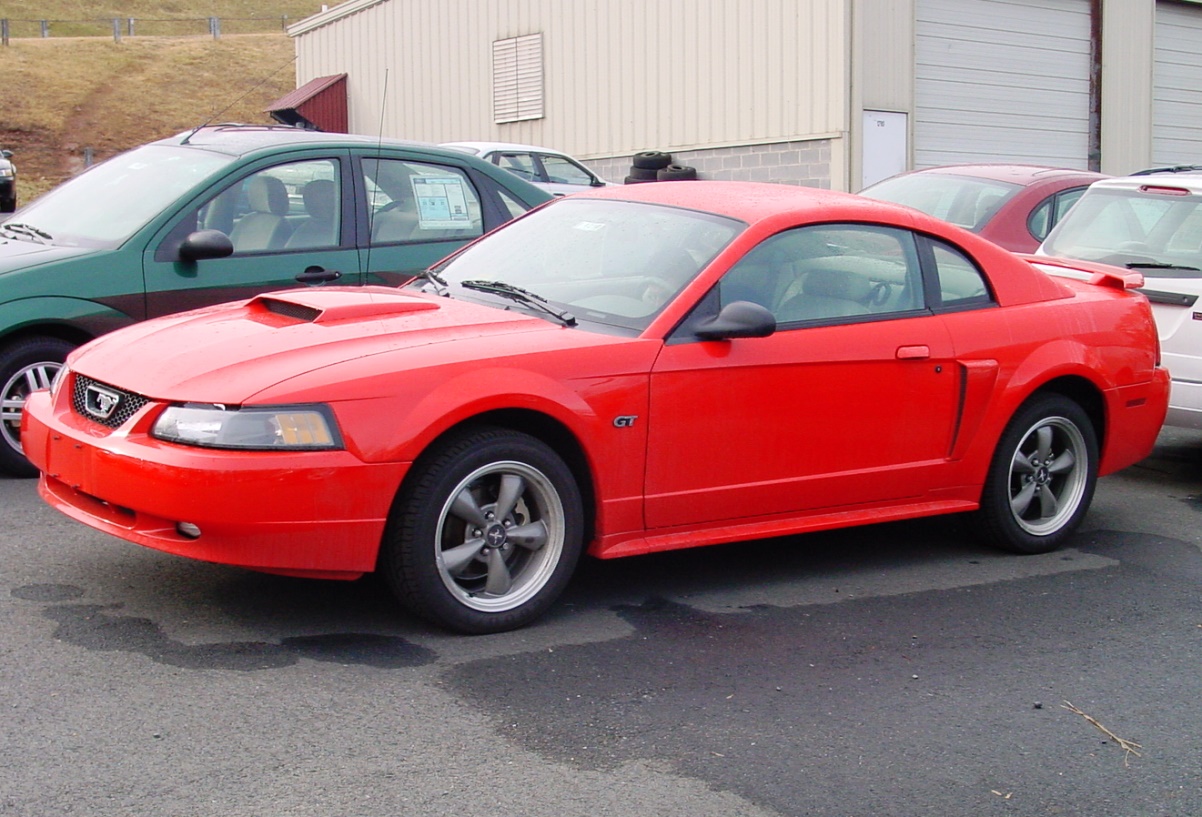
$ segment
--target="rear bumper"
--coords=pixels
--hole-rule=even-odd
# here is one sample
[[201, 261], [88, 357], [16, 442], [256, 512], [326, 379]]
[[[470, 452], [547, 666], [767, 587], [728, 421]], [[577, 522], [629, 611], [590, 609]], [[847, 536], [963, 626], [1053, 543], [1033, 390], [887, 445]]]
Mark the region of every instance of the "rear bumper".
[[1197, 429], [1202, 429], [1202, 382], [1174, 379], [1172, 383], [1169, 409], [1166, 418], [1166, 425]]
[[[222, 451], [167, 444], [139, 432], [136, 418], [131, 431], [101, 429], [68, 411], [54, 411], [47, 392], [32, 394], [26, 405], [21, 442], [30, 461], [42, 471], [38, 491], [48, 503], [70, 517], [96, 529], [151, 548], [191, 558], [276, 573], [325, 578], [353, 578], [373, 570], [390, 505], [408, 465], [404, 463], [367, 464], [345, 451], [283, 453]], [[180, 523], [199, 531], [199, 536], [181, 532]]]
[[1169, 371], [1163, 367], [1156, 367], [1152, 380], [1145, 383], [1117, 388], [1107, 394], [1108, 413], [1104, 447], [1099, 468], [1099, 475], [1112, 473], [1142, 460], [1152, 452], [1158, 435], [1164, 423], [1170, 388]]

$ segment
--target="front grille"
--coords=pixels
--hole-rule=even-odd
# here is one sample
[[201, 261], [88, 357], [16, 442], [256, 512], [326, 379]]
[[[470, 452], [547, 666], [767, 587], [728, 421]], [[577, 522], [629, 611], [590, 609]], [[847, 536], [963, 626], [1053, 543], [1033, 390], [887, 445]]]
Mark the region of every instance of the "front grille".
[[75, 373], [72, 390], [72, 406], [76, 413], [92, 421], [110, 428], [118, 428], [140, 409], [149, 402], [147, 398], [94, 380]]

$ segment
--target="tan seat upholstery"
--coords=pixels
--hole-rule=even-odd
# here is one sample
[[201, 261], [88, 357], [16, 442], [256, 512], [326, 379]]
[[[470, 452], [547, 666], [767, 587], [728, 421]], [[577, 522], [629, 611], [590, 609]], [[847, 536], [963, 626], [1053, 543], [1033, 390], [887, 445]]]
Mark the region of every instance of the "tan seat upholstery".
[[418, 228], [419, 216], [412, 200], [395, 200], [375, 214], [372, 226], [372, 243], [390, 243], [411, 240]]
[[850, 272], [818, 269], [807, 273], [802, 284], [802, 292], [783, 303], [777, 311], [777, 320], [782, 322], [856, 316], [871, 313], [866, 304], [872, 293], [872, 284], [865, 276]]
[[331, 180], [318, 179], [310, 182], [302, 189], [303, 201], [307, 215], [306, 219], [299, 223], [286, 242], [286, 248], [296, 248], [332, 247], [338, 245], [337, 193], [336, 184]]
[[246, 189], [248, 203], [252, 211], [238, 219], [232, 230], [230, 237], [236, 252], [258, 251], [283, 248], [292, 230], [285, 218], [288, 211], [288, 195], [284, 183], [273, 177], [260, 175], [251, 178]]

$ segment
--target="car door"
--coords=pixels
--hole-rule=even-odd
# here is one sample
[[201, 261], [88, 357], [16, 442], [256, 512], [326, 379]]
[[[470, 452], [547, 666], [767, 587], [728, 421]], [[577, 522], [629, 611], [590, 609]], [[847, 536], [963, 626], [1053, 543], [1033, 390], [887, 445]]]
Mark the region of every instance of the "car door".
[[371, 155], [360, 158], [358, 183], [364, 200], [361, 219], [367, 225], [363, 233], [371, 238], [362, 249], [363, 263], [369, 283], [394, 284], [402, 283], [492, 227], [527, 209], [511, 197], [504, 201], [504, 192], [493, 182], [458, 165], [417, 157]]
[[[363, 284], [353, 226], [354, 201], [348, 168], [349, 156], [345, 151], [318, 153], [289, 153], [289, 160], [258, 163], [252, 169], [242, 168], [184, 209], [163, 238], [150, 244], [143, 259], [148, 318], [249, 296], [266, 291], [307, 286]], [[179, 259], [179, 245], [190, 234], [200, 230], [218, 230], [230, 238], [234, 252], [227, 257], [187, 261]]]
[[915, 237], [905, 230], [869, 225], [841, 224], [798, 228], [768, 239], [733, 267], [699, 307], [699, 316], [737, 299], [758, 302], [776, 314], [779, 329], [769, 337], [726, 341], [699, 341], [690, 332], [688, 319], [665, 347], [652, 372], [645, 510], [649, 529], [833, 508], [922, 496], [933, 484], [935, 474], [950, 452], [959, 388], [950, 337], [942, 319], [929, 309]]

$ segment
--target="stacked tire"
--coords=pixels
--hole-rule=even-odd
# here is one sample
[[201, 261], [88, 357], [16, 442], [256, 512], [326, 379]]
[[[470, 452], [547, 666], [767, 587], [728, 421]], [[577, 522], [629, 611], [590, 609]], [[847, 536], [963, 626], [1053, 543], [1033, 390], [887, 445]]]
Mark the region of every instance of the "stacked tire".
[[694, 167], [684, 166], [673, 164], [671, 153], [659, 151], [643, 151], [633, 155], [632, 164], [628, 175], [624, 181], [627, 185], [655, 181], [666, 181], [697, 180], [697, 172]]

